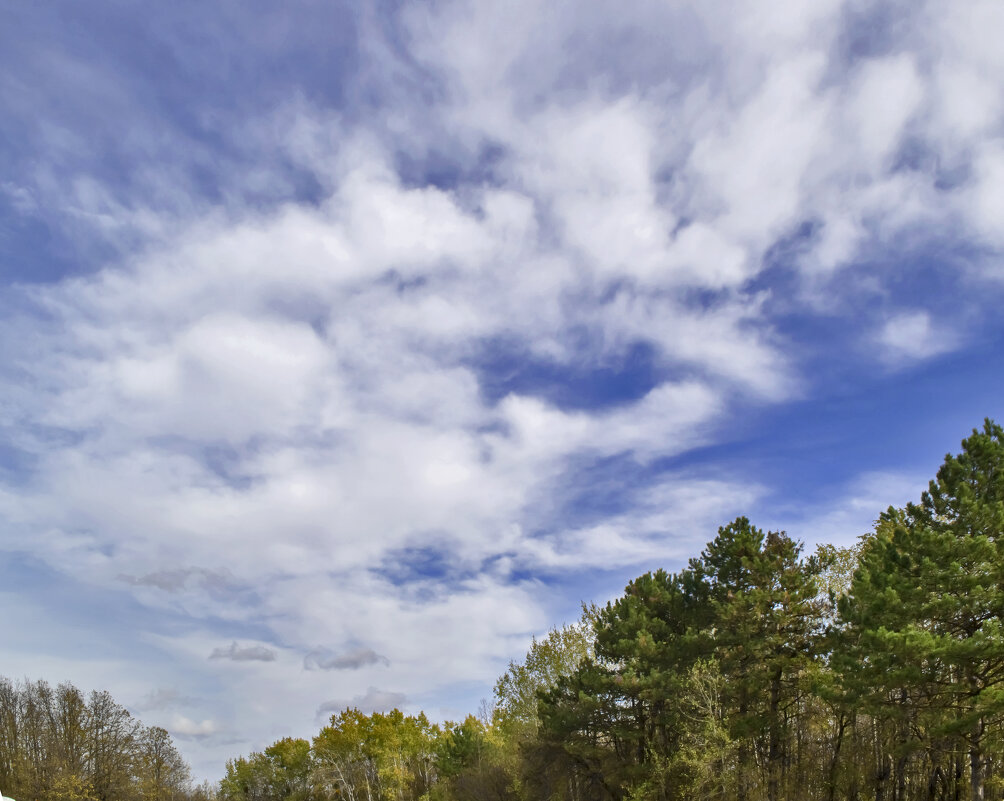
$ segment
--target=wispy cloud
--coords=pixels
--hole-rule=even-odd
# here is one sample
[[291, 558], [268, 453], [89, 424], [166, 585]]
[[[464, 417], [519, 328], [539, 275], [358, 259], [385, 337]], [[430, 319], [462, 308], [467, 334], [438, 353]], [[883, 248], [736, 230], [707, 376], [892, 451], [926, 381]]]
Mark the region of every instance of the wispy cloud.
[[169, 709], [181, 706], [193, 706], [202, 702], [199, 698], [183, 694], [175, 688], [165, 687], [159, 687], [146, 694], [135, 706], [141, 711], [153, 711]]
[[205, 590], [219, 592], [233, 589], [235, 584], [232, 576], [225, 572], [192, 567], [175, 569], [161, 570], [139, 576], [123, 574], [119, 576], [120, 580], [136, 587], [150, 587], [170, 593], [174, 593], [184, 590], [192, 583]]
[[309, 670], [355, 670], [365, 667], [380, 665], [389, 666], [390, 662], [386, 657], [369, 648], [357, 648], [340, 653], [333, 653], [326, 649], [317, 649], [307, 654], [304, 659], [304, 669]]
[[215, 648], [211, 653], [208, 659], [223, 659], [240, 662], [249, 661], [271, 662], [276, 660], [277, 654], [275, 650], [262, 645], [253, 645], [241, 646], [235, 641], [228, 646]]

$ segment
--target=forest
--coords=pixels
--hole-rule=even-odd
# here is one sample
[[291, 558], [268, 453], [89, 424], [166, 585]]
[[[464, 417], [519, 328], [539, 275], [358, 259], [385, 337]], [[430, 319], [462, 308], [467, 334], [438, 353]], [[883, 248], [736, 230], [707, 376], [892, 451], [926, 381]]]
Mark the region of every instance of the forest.
[[871, 799], [878, 801], [988, 801], [1004, 797], [1004, 429], [989, 420], [946, 459], [918, 502], [887, 509], [853, 547], [820, 546], [811, 554], [784, 532], [763, 531], [742, 517], [720, 528], [712, 541], [679, 572], [652, 571], [629, 582], [622, 596], [601, 608], [585, 605], [581, 621], [550, 631], [498, 679], [491, 704], [459, 723], [435, 724], [423, 714], [340, 712], [311, 739], [282, 739], [260, 752], [229, 761], [219, 791], [222, 801], [663, 801], [674, 799], [760, 801]]
[[660, 569], [631, 580], [622, 596], [601, 607], [584, 604], [581, 618], [534, 641], [524, 658], [512, 662], [495, 684], [492, 700], [461, 722], [436, 723], [420, 713], [340, 711], [312, 739], [288, 738], [229, 762], [218, 788], [191, 789], [186, 767], [163, 729], [144, 728], [104, 692], [85, 697], [71, 685], [0, 681], [0, 789], [22, 801], [171, 801], [217, 796], [218, 801], [669, 801], [677, 799], [745, 801], [993, 801], [1004, 795], [1004, 429], [988, 419], [944, 463], [917, 502], [880, 513], [873, 528], [849, 548], [820, 545], [811, 553], [784, 532], [761, 530], [743, 516], [721, 527], [702, 552], [673, 574]]
[[54, 688], [45, 681], [14, 681], [0, 676], [0, 792], [19, 801], [205, 801], [210, 788], [192, 788], [189, 768], [164, 728], [144, 726], [105, 691], [95, 691], [86, 695], [68, 682]]

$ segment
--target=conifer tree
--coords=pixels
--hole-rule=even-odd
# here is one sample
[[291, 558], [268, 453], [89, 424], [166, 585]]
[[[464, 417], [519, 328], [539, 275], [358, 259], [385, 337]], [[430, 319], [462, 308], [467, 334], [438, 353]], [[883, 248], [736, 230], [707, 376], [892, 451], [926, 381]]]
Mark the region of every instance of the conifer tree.
[[818, 558], [800, 559], [802, 546], [782, 532], [763, 532], [743, 516], [719, 529], [718, 535], [691, 565], [707, 585], [713, 616], [710, 638], [713, 652], [727, 681], [727, 690], [731, 706], [732, 735], [738, 743], [737, 798], [741, 801], [751, 795], [754, 782], [753, 755], [757, 747], [764, 756], [767, 801], [779, 801], [786, 734], [783, 708], [798, 694], [804, 673], [813, 659], [817, 638], [821, 635], [824, 607], [815, 582], [823, 567]]
[[881, 518], [874, 541], [865, 549], [848, 598], [840, 611], [857, 640], [857, 660], [850, 653], [844, 663], [849, 686], [875, 686], [869, 700], [884, 705], [886, 717], [895, 720], [901, 732], [896, 744], [902, 753], [911, 749], [908, 731], [925, 733], [927, 740], [954, 739], [968, 751], [970, 799], [983, 801], [987, 760], [983, 743], [989, 728], [1004, 723], [1004, 430], [987, 419], [982, 431], [975, 430], [963, 443], [960, 455], [948, 455], [920, 502], [899, 510], [890, 508]]

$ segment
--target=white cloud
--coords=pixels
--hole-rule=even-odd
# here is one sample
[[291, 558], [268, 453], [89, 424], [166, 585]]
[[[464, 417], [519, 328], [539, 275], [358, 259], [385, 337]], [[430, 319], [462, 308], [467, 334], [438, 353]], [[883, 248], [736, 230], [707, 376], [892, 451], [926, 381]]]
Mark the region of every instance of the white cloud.
[[895, 367], [908, 363], [938, 355], [955, 349], [959, 343], [959, 335], [948, 327], [935, 324], [926, 310], [900, 312], [885, 321], [876, 336], [876, 341], [880, 348], [879, 355], [887, 363]]
[[804, 212], [803, 187], [813, 160], [826, 141], [829, 98], [818, 91], [826, 62], [823, 53], [811, 52], [772, 66], [762, 86], [737, 115], [726, 117], [719, 128], [697, 142], [689, 166], [700, 184], [706, 208], [715, 215], [715, 225], [761, 252]]
[[209, 737], [217, 732], [217, 725], [210, 719], [205, 719], [199, 722], [182, 715], [178, 714], [171, 718], [168, 730], [172, 735], [183, 738], [194, 738], [199, 739]]
[[874, 172], [885, 168], [901, 140], [905, 126], [922, 102], [924, 95], [924, 86], [912, 58], [908, 55], [903, 54], [865, 63], [853, 84], [847, 109], [846, 134], [857, 139], [856, 155], [859, 169]]
[[974, 178], [971, 199], [971, 211], [979, 231], [988, 243], [999, 247], [1004, 241], [1000, 222], [1004, 214], [1004, 146], [997, 140], [980, 148], [974, 163]]
[[749, 510], [763, 494], [763, 488], [745, 483], [716, 480], [696, 480], [674, 473], [632, 499], [631, 511], [611, 516], [589, 527], [561, 531], [555, 538], [532, 540], [527, 546], [535, 559], [548, 566], [566, 569], [598, 569], [644, 565], [649, 569], [684, 563], [688, 558], [697, 555], [719, 525]]

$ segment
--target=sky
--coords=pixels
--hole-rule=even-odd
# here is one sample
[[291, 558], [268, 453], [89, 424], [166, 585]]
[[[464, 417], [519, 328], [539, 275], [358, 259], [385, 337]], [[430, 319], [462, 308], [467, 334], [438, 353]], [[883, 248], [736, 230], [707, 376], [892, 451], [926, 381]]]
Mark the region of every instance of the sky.
[[198, 778], [219, 779], [227, 760], [286, 736], [311, 736], [340, 708], [424, 710], [435, 720], [465, 717], [536, 634], [577, 617], [580, 601], [606, 602], [643, 571], [680, 568], [738, 514], [807, 543], [853, 544], [884, 508], [917, 499], [943, 459], [984, 418], [1004, 419], [1004, 48], [1004, 6], [994, 0], [826, 0], [658, 2], [312, 2], [0, 2], [0, 674], [108, 690], [147, 724], [167, 727]]

